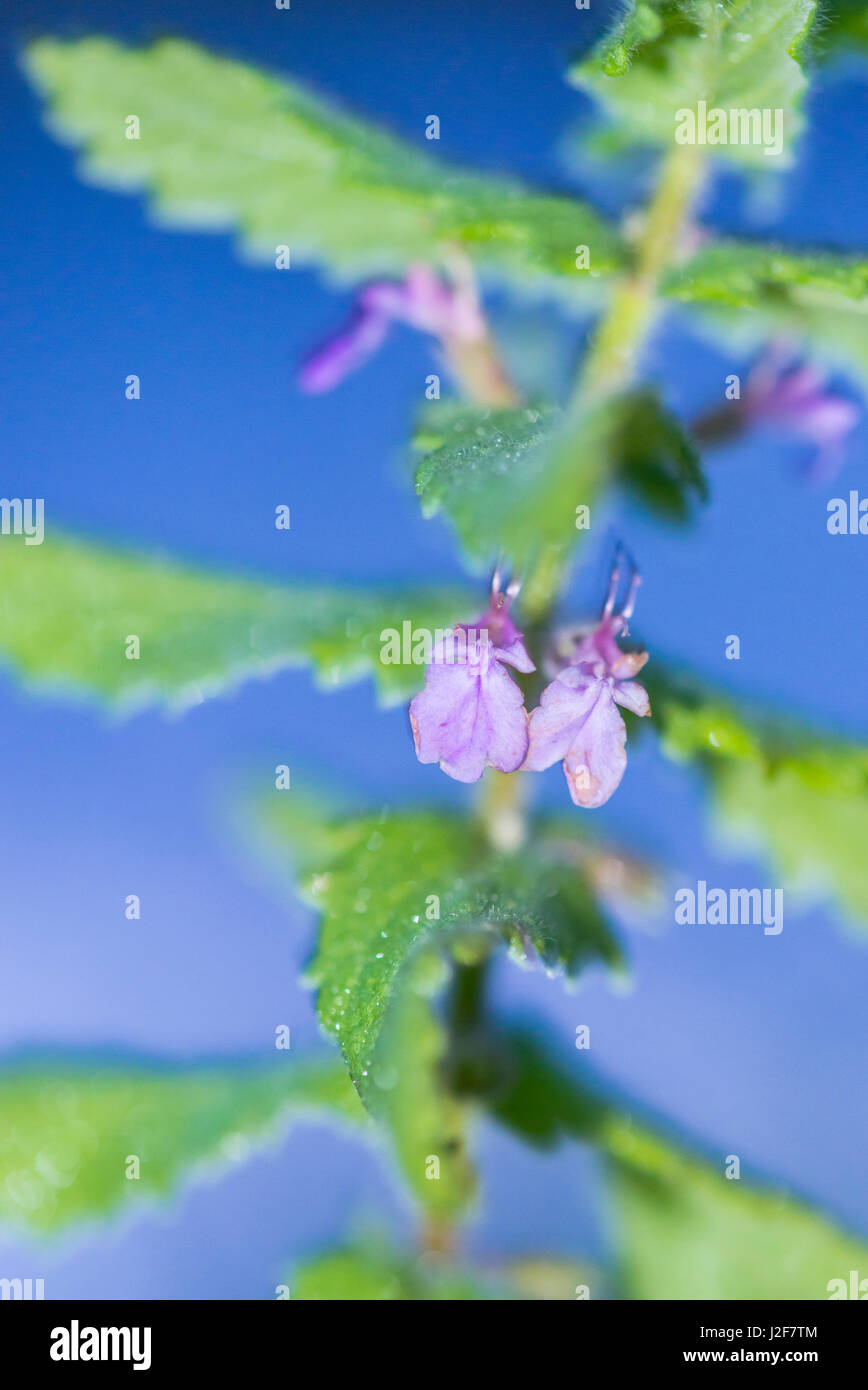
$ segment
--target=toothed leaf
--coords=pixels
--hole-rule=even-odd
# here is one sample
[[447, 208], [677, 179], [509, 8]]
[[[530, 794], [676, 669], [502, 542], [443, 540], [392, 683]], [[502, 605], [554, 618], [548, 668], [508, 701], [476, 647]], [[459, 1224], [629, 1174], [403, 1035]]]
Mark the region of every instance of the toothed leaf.
[[[167, 38], [146, 49], [133, 49], [103, 37], [64, 42], [46, 38], [29, 45], [25, 65], [49, 104], [51, 130], [83, 151], [82, 173], [90, 181], [121, 192], [146, 192], [162, 225], [237, 233], [246, 256], [273, 263], [277, 246], [289, 245], [293, 264], [319, 262], [344, 280], [404, 271], [413, 261], [436, 260], [447, 243], [463, 245], [483, 270], [516, 283], [561, 289], [571, 297], [582, 294], [590, 272], [576, 269], [576, 245], [590, 246], [594, 275], [613, 267], [618, 257], [616, 240], [593, 210], [570, 198], [531, 193], [511, 180], [469, 174], [434, 160], [420, 131], [418, 144], [402, 141], [340, 113], [293, 82], [213, 54], [190, 42]], [[127, 138], [126, 118], [132, 114], [139, 120], [138, 138]]]
[[657, 145], [671, 150], [683, 111], [696, 112], [703, 101], [709, 114], [721, 109], [727, 114], [727, 139], [730, 133], [730, 112], [782, 112], [782, 149], [776, 158], [767, 157], [762, 128], [758, 138], [750, 123], [743, 137], [740, 118], [734, 142], [701, 145], [705, 153], [741, 164], [773, 168], [790, 161], [802, 124], [800, 108], [806, 83], [799, 57], [816, 11], [816, 0], [731, 0], [727, 5], [715, 0], [630, 0], [617, 21], [590, 55], [573, 66], [569, 74], [574, 83], [593, 94], [613, 124], [610, 145]]
[[[363, 1123], [365, 1115], [339, 1064], [295, 1062], [265, 1066], [217, 1064], [195, 1067], [93, 1058], [86, 1061], [8, 1063], [0, 1069], [0, 1221], [51, 1233], [79, 1221], [103, 1217], [147, 1197], [167, 1198], [190, 1173], [205, 1162], [226, 1165], [240, 1161], [257, 1145], [277, 1135], [290, 1118], [308, 1115], [316, 1119], [334, 1115], [355, 1123]], [[138, 1159], [138, 1176], [130, 1165]]]
[[255, 678], [293, 667], [312, 667], [322, 685], [333, 687], [372, 675], [385, 702], [400, 700], [414, 693], [424, 682], [424, 667], [411, 661], [383, 662], [383, 632], [392, 628], [401, 635], [403, 623], [433, 632], [467, 616], [475, 601], [452, 592], [397, 590], [391, 594], [313, 584], [281, 585], [221, 575], [164, 560], [133, 555], [70, 539], [50, 530], [38, 547], [10, 537], [0, 549], [0, 662], [24, 682], [58, 694], [95, 697], [126, 710], [157, 704], [182, 709]]

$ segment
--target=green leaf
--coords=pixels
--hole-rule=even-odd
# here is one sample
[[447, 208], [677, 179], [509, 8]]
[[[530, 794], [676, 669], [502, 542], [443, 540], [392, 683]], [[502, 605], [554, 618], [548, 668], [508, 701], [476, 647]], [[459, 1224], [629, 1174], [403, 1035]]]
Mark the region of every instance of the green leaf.
[[469, 563], [480, 571], [500, 558], [526, 575], [540, 565], [552, 571], [560, 568], [581, 533], [577, 528], [577, 507], [592, 505], [611, 470], [612, 410], [610, 406], [576, 414], [542, 403], [516, 409], [482, 411], [471, 406], [448, 407], [440, 417], [427, 411], [420, 439], [428, 449], [416, 470], [416, 488], [426, 518], [443, 512], [455, 527]]
[[585, 1263], [578, 1264], [571, 1261], [543, 1256], [525, 1258], [511, 1262], [504, 1269], [504, 1274], [515, 1291], [509, 1296], [513, 1299], [521, 1298], [539, 1301], [574, 1301], [580, 1297], [579, 1287], [583, 1286], [592, 1291], [592, 1296], [597, 1296], [602, 1283], [602, 1275]]
[[705, 310], [716, 338], [727, 337], [732, 343], [755, 346], [771, 338], [786, 338], [805, 355], [857, 374], [864, 389], [868, 386], [868, 260], [864, 258], [793, 252], [778, 246], [728, 241], [704, 248], [682, 266], [668, 273], [662, 288], [667, 295]]
[[759, 849], [769, 860], [783, 884], [810, 897], [832, 898], [853, 918], [868, 922], [868, 867], [862, 847], [868, 842], [868, 748], [827, 737], [794, 724], [787, 725], [764, 714], [741, 710], [734, 701], [704, 688], [699, 682], [665, 676], [659, 662], [657, 672], [650, 672], [647, 679], [655, 721], [662, 734], [664, 752], [678, 761], [696, 760], [709, 778], [714, 792], [716, 821], [729, 840], [749, 853]]
[[497, 1120], [530, 1144], [546, 1149], [555, 1147], [565, 1140], [597, 1142], [609, 1108], [591, 1089], [577, 1083], [574, 1077], [559, 1067], [528, 1029], [513, 1028], [498, 1037], [503, 1080], [489, 1103], [491, 1112]]
[[502, 1284], [480, 1274], [444, 1263], [424, 1262], [380, 1243], [370, 1241], [349, 1246], [314, 1257], [300, 1264], [290, 1285], [292, 1299], [306, 1301], [457, 1301], [503, 1299], [517, 1297]]
[[622, 1297], [640, 1300], [827, 1300], [832, 1279], [849, 1280], [850, 1269], [866, 1269], [868, 1247], [816, 1211], [780, 1191], [725, 1177], [723, 1154], [717, 1171], [676, 1147], [666, 1143], [622, 1117], [613, 1117], [606, 1138], [618, 1216]]
[[[377, 1037], [360, 1086], [369, 1109], [390, 1135], [393, 1151], [413, 1196], [434, 1222], [455, 1220], [469, 1204], [475, 1194], [475, 1175], [466, 1149], [464, 1107], [444, 1086], [441, 1071], [448, 1047], [448, 1034], [435, 1013], [435, 997], [443, 988], [445, 977], [443, 961], [423, 946], [405, 963], [399, 958], [376, 1022]], [[293, 878], [298, 877], [318, 904], [318, 893], [332, 880], [329, 867], [357, 851], [359, 825], [353, 818], [336, 819], [322, 798], [294, 787], [291, 797], [282, 794], [262, 811], [253, 828], [266, 850]], [[367, 989], [378, 977], [389, 930], [369, 947]], [[355, 915], [368, 908], [364, 885], [352, 905]], [[343, 1018], [336, 1019], [331, 1033], [340, 1040], [347, 1036]], [[372, 830], [367, 843], [379, 846], [378, 831]], [[436, 1177], [429, 1160], [437, 1159]]]
[[818, 36], [817, 50], [819, 58], [835, 54], [844, 49], [850, 48], [863, 49], [868, 47], [868, 7], [865, 0], [835, 0], [834, 4], [823, 9], [822, 16], [822, 27]]
[[[738, 1180], [725, 1178], [723, 1154], [717, 1169], [705, 1159], [634, 1120], [624, 1102], [606, 1100], [597, 1085], [588, 1084], [584, 1064], [577, 1059], [573, 1074], [547, 1054], [527, 1028], [513, 1028], [499, 1037], [507, 1081], [487, 1102], [494, 1117], [530, 1142], [545, 1148], [567, 1139], [592, 1144], [604, 1153], [617, 1216], [614, 1271], [616, 1296], [629, 1299], [694, 1299], [725, 1300], [827, 1298], [827, 1281], [866, 1266], [868, 1248], [814, 1208], [783, 1192], [751, 1182], [743, 1172]], [[599, 1276], [593, 1276], [592, 1291], [599, 1287]]]
[[319, 809], [294, 796], [267, 803], [262, 812], [265, 835], [291, 859], [299, 834], [298, 859], [306, 895], [322, 914], [319, 943], [308, 977], [318, 988], [317, 1010], [324, 1029], [339, 1042], [352, 1079], [373, 1116], [387, 1127], [398, 1159], [416, 1199], [434, 1220], [454, 1220], [470, 1203], [476, 1185], [466, 1149], [464, 1104], [448, 1084], [446, 1065], [451, 1036], [434, 1013], [434, 999], [444, 985], [444, 972], [434, 948], [462, 962], [484, 958], [499, 939], [522, 961], [536, 955], [548, 970], [574, 976], [589, 961], [618, 962], [618, 950], [579, 871], [547, 857], [543, 845], [512, 855], [490, 854], [478, 828], [457, 816], [417, 810], [346, 819], [312, 832]]
[[426, 1258], [414, 1260], [411, 1255], [370, 1239], [318, 1255], [301, 1263], [290, 1285], [293, 1300], [312, 1301], [572, 1301], [578, 1284], [588, 1282], [588, 1271], [567, 1262], [544, 1258], [526, 1259], [511, 1263], [492, 1273]]
[[818, 747], [770, 766], [754, 763], [738, 763], [726, 768], [717, 785], [717, 813], [731, 840], [747, 852], [759, 841], [783, 881], [810, 897], [836, 899], [844, 912], [864, 926], [868, 921], [868, 863], [864, 852], [868, 839], [868, 749], [837, 749]]
[[[571, 469], [572, 478], [553, 466], [552, 444], [561, 415], [554, 407], [541, 402], [515, 409], [482, 410], [461, 404], [427, 411], [414, 443], [426, 450], [416, 469], [415, 485], [426, 518], [443, 512], [454, 525], [467, 558], [481, 570], [501, 553], [520, 568], [529, 568], [546, 540], [561, 548], [574, 530], [576, 504], [587, 501], [581, 465]], [[542, 522], [543, 535], [535, 529]]]
[[[400, 590], [389, 594], [305, 584], [286, 586], [212, 574], [170, 562], [111, 551], [51, 532], [38, 547], [8, 537], [0, 552], [0, 660], [26, 683], [72, 694], [95, 695], [127, 710], [160, 703], [181, 710], [254, 677], [264, 677], [290, 667], [311, 666], [324, 686], [331, 688], [371, 674], [386, 702], [404, 699], [423, 684], [423, 666], [411, 662], [383, 663], [383, 631], [403, 626], [434, 631], [471, 615], [474, 600], [452, 592]], [[126, 658], [129, 637], [139, 638], [139, 659]]]
[[[313, 872], [309, 851], [302, 857], [304, 894], [322, 915], [319, 943], [309, 976], [318, 989], [318, 1011], [325, 1030], [338, 1040], [353, 1079], [366, 1099], [371, 1089], [370, 1072], [382, 1025], [402, 968], [421, 948], [440, 944], [448, 954], [469, 937], [483, 948], [501, 939], [522, 962], [536, 954], [548, 970], [573, 976], [593, 959], [616, 964], [618, 950], [578, 870], [547, 858], [545, 846], [534, 843], [512, 855], [491, 854], [478, 827], [458, 815], [424, 810], [383, 812], [336, 822], [332, 854], [324, 854]], [[285, 843], [287, 856], [292, 856], [294, 823], [313, 815], [284, 797], [266, 803], [262, 811], [263, 828], [271, 840]]]
[[501, 558], [526, 575], [538, 564], [559, 567], [582, 532], [576, 508], [593, 504], [604, 485], [622, 486], [650, 510], [670, 520], [685, 520], [695, 500], [706, 500], [707, 488], [695, 447], [682, 426], [649, 389], [619, 395], [592, 409], [563, 411], [543, 401], [515, 409], [481, 411], [461, 404], [426, 410], [415, 437], [416, 447], [425, 451], [416, 469], [415, 482], [425, 517], [444, 512], [455, 528], [469, 561], [480, 569]]
[[727, 5], [714, 0], [631, 0], [621, 18], [590, 55], [570, 68], [571, 81], [593, 94], [615, 126], [615, 137], [623, 144], [673, 146], [678, 113], [688, 108], [696, 113], [698, 101], [705, 101], [708, 110], [783, 110], [783, 154], [771, 161], [760, 142], [707, 145], [708, 153], [747, 165], [779, 168], [790, 156], [801, 127], [800, 105], [806, 83], [798, 57], [816, 11], [816, 0], [731, 0]]
[[431, 1001], [443, 983], [439, 962], [424, 952], [406, 968], [399, 988], [395, 989], [370, 1068], [372, 1084], [366, 1094], [374, 1116], [388, 1127], [398, 1162], [419, 1205], [434, 1221], [452, 1222], [467, 1208], [475, 1194], [475, 1175], [466, 1150], [466, 1109], [445, 1087], [440, 1074], [448, 1043], [448, 1033], [437, 1017]]
[[[167, 1197], [193, 1169], [207, 1162], [225, 1164], [242, 1160], [253, 1145], [274, 1137], [289, 1118], [336, 1116], [360, 1124], [365, 1115], [340, 1065], [289, 1060], [279, 1065], [251, 1066], [220, 1064], [181, 1067], [140, 1062], [140, 1061], [9, 1062], [0, 1071], [0, 1221], [52, 1232], [79, 1221], [104, 1216], [147, 1195]], [[127, 1177], [132, 1156], [140, 1160], [140, 1177]]]
[[760, 717], [742, 712], [733, 700], [688, 675], [680, 675], [667, 668], [664, 661], [655, 659], [655, 669], [646, 668], [642, 678], [651, 695], [654, 725], [661, 734], [664, 753], [677, 761], [698, 760], [705, 766], [715, 766], [723, 759], [762, 759], [764, 741], [773, 737], [764, 727], [760, 728]]
[[564, 973], [568, 980], [575, 980], [584, 968], [597, 960], [614, 968], [620, 964], [620, 952], [581, 870], [560, 861], [543, 840], [532, 840], [526, 847], [511, 854], [490, 854], [465, 874], [442, 899], [441, 912], [444, 926], [484, 923], [500, 932], [515, 959], [523, 963], [537, 958], [551, 975]]
[[[186, 41], [167, 39], [139, 51], [100, 37], [64, 43], [47, 37], [29, 45], [26, 67], [50, 103], [52, 129], [65, 140], [85, 149], [84, 176], [99, 185], [123, 191], [147, 190], [161, 223], [187, 228], [237, 231], [248, 256], [273, 263], [276, 245], [289, 245], [294, 263], [321, 262], [347, 280], [384, 272], [399, 273], [414, 261], [438, 259], [447, 244], [463, 245], [483, 269], [516, 282], [581, 293], [589, 272], [576, 270], [576, 245], [590, 246], [594, 275], [613, 267], [617, 257], [616, 240], [593, 211], [572, 199], [531, 193], [513, 181], [470, 175], [431, 158], [420, 131], [419, 145], [403, 142], [338, 113], [291, 82], [214, 55]], [[140, 119], [139, 139], [126, 138], [125, 118], [132, 112]]]
[[670, 521], [683, 522], [689, 518], [696, 502], [706, 503], [709, 495], [697, 448], [686, 430], [674, 415], [663, 407], [655, 391], [639, 390], [622, 398], [617, 409], [613, 453], [616, 481], [652, 513]]
[[726, 240], [703, 248], [684, 264], [669, 271], [663, 286], [665, 293], [682, 300], [713, 302], [752, 309], [781, 306], [831, 309], [865, 313], [865, 302], [868, 297], [868, 260], [822, 253], [798, 253], [777, 245]]

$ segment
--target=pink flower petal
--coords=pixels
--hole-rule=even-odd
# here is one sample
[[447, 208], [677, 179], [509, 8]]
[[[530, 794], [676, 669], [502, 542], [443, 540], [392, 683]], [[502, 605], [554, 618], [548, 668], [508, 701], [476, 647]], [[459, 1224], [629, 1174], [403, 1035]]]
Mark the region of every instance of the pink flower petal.
[[613, 690], [614, 700], [621, 706], [642, 717], [650, 715], [651, 711], [650, 701], [647, 692], [643, 686], [635, 681], [620, 680], [615, 683]]
[[516, 634], [510, 643], [505, 646], [499, 644], [495, 646], [495, 654], [498, 660], [512, 667], [522, 673], [532, 673], [536, 668], [525, 647], [520, 634]]
[[348, 328], [332, 338], [306, 360], [300, 371], [299, 382], [303, 390], [312, 394], [324, 393], [332, 389], [370, 358], [381, 345], [388, 331], [389, 319], [384, 315], [367, 310], [357, 313]]
[[626, 768], [626, 731], [624, 722], [615, 704], [610, 687], [601, 683], [598, 696], [564, 760], [564, 771], [571, 797], [575, 804], [587, 808], [596, 808], [607, 802], [620, 783]]
[[527, 720], [522, 693], [495, 658], [490, 647], [481, 660], [458, 664], [432, 664], [428, 667], [425, 689], [411, 702], [410, 716], [418, 758], [423, 763], [439, 762], [443, 772], [462, 782], [477, 781], [488, 764], [505, 772], [514, 771], [523, 761], [527, 747]]
[[529, 743], [525, 766], [529, 770], [543, 770], [565, 757], [574, 740], [579, 736], [582, 727], [595, 703], [604, 682], [589, 677], [578, 667], [568, 667], [542, 692], [540, 706], [533, 710], [529, 718]]

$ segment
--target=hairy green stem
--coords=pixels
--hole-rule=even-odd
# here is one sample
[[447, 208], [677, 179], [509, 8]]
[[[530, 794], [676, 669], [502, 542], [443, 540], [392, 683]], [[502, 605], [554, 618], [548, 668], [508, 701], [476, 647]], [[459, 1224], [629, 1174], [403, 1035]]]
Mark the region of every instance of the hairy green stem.
[[618, 283], [608, 312], [600, 323], [591, 348], [582, 365], [570, 404], [583, 408], [588, 403], [629, 385], [635, 377], [638, 359], [656, 317], [659, 285], [663, 274], [676, 257], [701, 179], [703, 153], [695, 144], [675, 147], [663, 162], [657, 189], [643, 220], [634, 265], [629, 273]]
[[526, 809], [526, 778], [515, 773], [504, 773], [489, 767], [481, 781], [477, 809], [477, 819], [491, 847], [498, 852], [513, 852], [523, 844], [527, 832]]
[[[678, 256], [693, 203], [702, 181], [703, 153], [697, 146], [676, 146], [663, 162], [657, 188], [643, 219], [634, 261], [629, 271], [616, 283], [608, 310], [600, 322], [589, 350], [582, 363], [567, 408], [565, 439], [569, 440], [570, 422], [631, 384], [635, 380], [639, 358], [657, 317], [659, 284], [666, 270]], [[525, 585], [524, 608], [537, 624], [546, 624], [566, 582], [569, 560], [568, 547], [551, 547], [542, 554]], [[595, 440], [589, 446], [605, 448], [605, 440]]]

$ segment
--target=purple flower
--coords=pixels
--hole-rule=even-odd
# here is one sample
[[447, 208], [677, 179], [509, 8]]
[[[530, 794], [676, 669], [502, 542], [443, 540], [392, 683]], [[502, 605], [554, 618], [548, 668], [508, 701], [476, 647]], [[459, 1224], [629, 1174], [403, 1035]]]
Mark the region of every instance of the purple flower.
[[614, 611], [620, 575], [617, 559], [600, 622], [590, 631], [567, 635], [569, 663], [542, 692], [540, 704], [529, 716], [529, 745], [524, 768], [541, 771], [561, 759], [573, 803], [591, 809], [604, 804], [618, 787], [626, 767], [626, 730], [618, 705], [640, 716], [650, 715], [650, 704], [644, 687], [632, 679], [649, 659], [646, 652], [624, 653], [618, 645], [618, 638], [627, 635], [627, 622], [632, 613], [640, 577], [634, 570], [627, 600], [619, 612]]
[[327, 392], [368, 360], [382, 344], [392, 323], [398, 321], [447, 341], [454, 339], [471, 341], [485, 337], [485, 325], [471, 284], [461, 283], [449, 288], [425, 263], [411, 265], [402, 282], [383, 280], [371, 282], [359, 294], [350, 323], [309, 357], [301, 368], [300, 385], [309, 393]]
[[513, 772], [523, 763], [528, 747], [528, 725], [522, 692], [509, 675], [507, 665], [525, 674], [536, 669], [508, 612], [514, 591], [500, 592], [496, 575], [488, 609], [474, 624], [457, 624], [447, 639], [437, 644], [426, 673], [426, 687], [410, 704], [410, 718], [418, 759], [423, 763], [438, 762], [445, 773], [464, 783], [478, 780], [488, 764], [504, 772]]
[[782, 349], [773, 348], [753, 370], [746, 385], [744, 408], [746, 418], [752, 423], [768, 421], [789, 428], [813, 444], [817, 452], [807, 472], [816, 481], [824, 481], [834, 475], [840, 465], [843, 442], [856, 426], [860, 417], [860, 410], [854, 402], [828, 388], [826, 374], [810, 364], [801, 365], [788, 360]]

